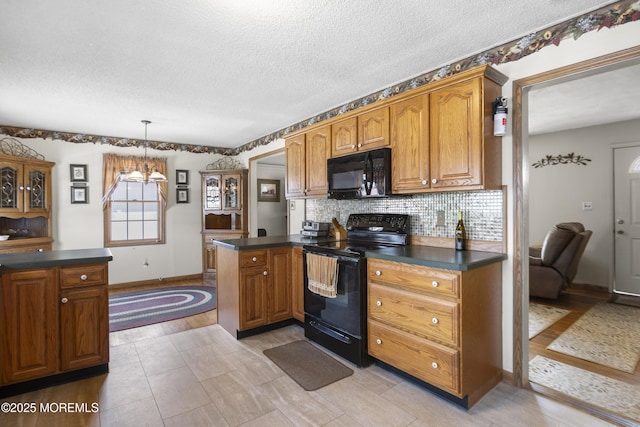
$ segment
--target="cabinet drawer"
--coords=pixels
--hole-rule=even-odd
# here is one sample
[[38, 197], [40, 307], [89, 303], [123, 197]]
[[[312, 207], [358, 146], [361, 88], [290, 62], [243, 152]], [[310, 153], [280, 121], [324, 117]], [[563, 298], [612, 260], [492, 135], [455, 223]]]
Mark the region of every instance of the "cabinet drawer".
[[450, 296], [459, 297], [460, 289], [460, 272], [450, 270], [440, 269], [416, 265], [376, 259], [370, 259], [368, 262], [368, 278], [369, 282], [383, 282], [398, 285], [403, 287], [436, 294]]
[[204, 235], [203, 233], [203, 243], [213, 245], [213, 241], [216, 240], [220, 240], [237, 239], [242, 238], [247, 236], [241, 233], [233, 234], [231, 233], [222, 235], [222, 234], [205, 233]]
[[441, 300], [424, 295], [374, 283], [369, 283], [368, 292], [368, 316], [386, 324], [448, 345], [459, 346], [459, 304], [453, 301]]
[[62, 267], [60, 270], [60, 284], [61, 288], [66, 288], [87, 286], [100, 285], [104, 285], [108, 284], [108, 270], [106, 264], [86, 264], [88, 265], [83, 265], [68, 267]]
[[243, 268], [257, 266], [266, 265], [267, 261], [267, 250], [248, 250], [246, 251], [240, 251], [239, 262], [240, 268]]
[[458, 351], [438, 344], [397, 329], [387, 326], [373, 320], [368, 320], [368, 347], [370, 355], [380, 360], [406, 372], [424, 381], [460, 397], [460, 382], [459, 371], [460, 357]]

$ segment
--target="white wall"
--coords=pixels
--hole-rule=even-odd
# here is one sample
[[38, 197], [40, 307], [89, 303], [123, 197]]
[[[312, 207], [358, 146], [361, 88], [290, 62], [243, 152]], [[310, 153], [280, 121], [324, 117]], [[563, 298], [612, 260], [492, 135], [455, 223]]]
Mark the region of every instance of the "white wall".
[[276, 165], [258, 164], [257, 179], [265, 179], [278, 180], [280, 183], [280, 197], [278, 202], [263, 202], [257, 201], [257, 228], [263, 228], [267, 231], [267, 236], [280, 236], [288, 234], [287, 227], [287, 202], [285, 198], [285, 167]]
[[[148, 156], [166, 157], [169, 177], [166, 216], [166, 244], [111, 248], [114, 260], [109, 264], [109, 282], [113, 284], [202, 273], [201, 221], [200, 176], [199, 172], [219, 156], [171, 151], [160, 151], [148, 149]], [[53, 191], [53, 250], [103, 247], [102, 172], [102, 153], [118, 153], [124, 155], [144, 155], [143, 148], [122, 148], [105, 145], [87, 143], [76, 144], [57, 140], [21, 139], [22, 143], [43, 155], [45, 159], [56, 163], [52, 171]], [[88, 164], [89, 204], [71, 204], [69, 164]], [[175, 169], [185, 169], [190, 171], [190, 203], [176, 204]], [[149, 265], [144, 267], [145, 259]]]
[[[530, 243], [541, 243], [551, 227], [560, 222], [576, 221], [582, 223], [593, 232], [578, 269], [574, 282], [602, 286], [612, 290], [614, 237], [613, 233], [613, 165], [612, 144], [626, 142], [640, 142], [640, 120], [636, 120], [534, 136], [529, 137], [529, 165], [546, 156], [573, 153], [581, 155], [591, 160], [585, 167], [572, 164], [555, 165], [538, 168], [530, 167], [529, 205], [530, 229]], [[592, 202], [593, 210], [586, 211], [581, 208], [584, 201]]]

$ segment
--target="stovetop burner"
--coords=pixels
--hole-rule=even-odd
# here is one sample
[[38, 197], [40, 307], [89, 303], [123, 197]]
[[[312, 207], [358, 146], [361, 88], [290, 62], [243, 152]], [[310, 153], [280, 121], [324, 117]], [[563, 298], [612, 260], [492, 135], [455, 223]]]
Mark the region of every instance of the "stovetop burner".
[[329, 255], [333, 254], [363, 257], [365, 252], [394, 246], [402, 246], [408, 244], [408, 228], [410, 221], [409, 215], [399, 214], [351, 214], [348, 219], [346, 227], [348, 240], [309, 245], [303, 247], [308, 250], [319, 251]]

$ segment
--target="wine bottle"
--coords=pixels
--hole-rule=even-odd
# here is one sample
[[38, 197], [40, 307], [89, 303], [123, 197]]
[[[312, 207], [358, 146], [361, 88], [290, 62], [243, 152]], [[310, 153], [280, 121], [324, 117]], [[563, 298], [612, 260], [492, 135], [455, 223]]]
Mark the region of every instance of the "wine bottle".
[[457, 251], [461, 251], [465, 249], [466, 241], [466, 232], [462, 217], [462, 211], [460, 211], [458, 215], [459, 219], [455, 231], [455, 248]]

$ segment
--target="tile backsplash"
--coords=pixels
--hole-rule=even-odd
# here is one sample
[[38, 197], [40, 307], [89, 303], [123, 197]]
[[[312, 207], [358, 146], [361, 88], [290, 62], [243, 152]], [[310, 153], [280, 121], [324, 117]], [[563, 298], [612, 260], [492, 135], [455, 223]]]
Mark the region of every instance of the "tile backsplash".
[[[396, 213], [409, 214], [411, 218], [410, 234], [414, 235], [453, 238], [458, 219], [458, 212], [462, 211], [468, 238], [474, 240], [503, 241], [504, 194], [502, 190], [450, 192], [418, 194], [407, 196], [395, 196], [379, 199], [346, 200], [308, 199], [306, 205], [306, 219], [323, 222], [330, 222], [334, 216], [342, 225], [346, 224], [349, 214], [354, 213]], [[445, 226], [436, 225], [437, 211], [445, 211]]]

